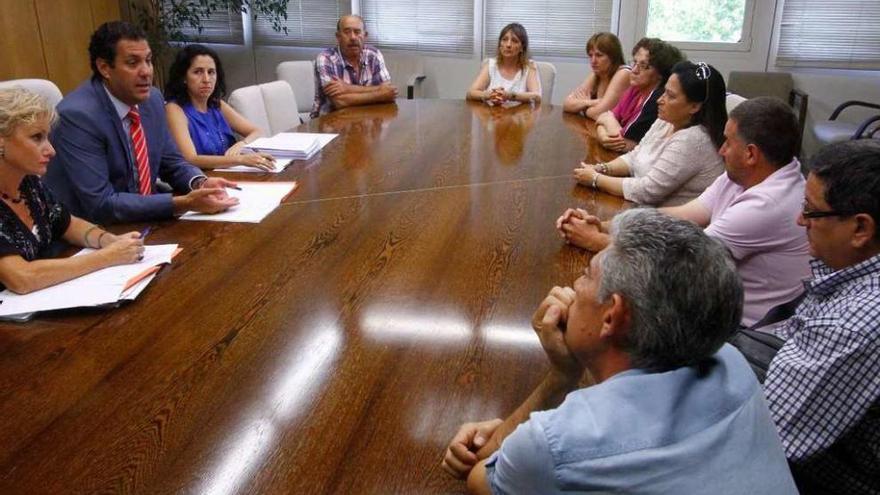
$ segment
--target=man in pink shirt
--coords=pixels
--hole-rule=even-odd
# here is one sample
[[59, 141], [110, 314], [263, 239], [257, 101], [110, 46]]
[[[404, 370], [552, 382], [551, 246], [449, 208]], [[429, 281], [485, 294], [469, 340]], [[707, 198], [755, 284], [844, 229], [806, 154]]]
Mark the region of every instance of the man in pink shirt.
[[[790, 301], [803, 291], [803, 281], [810, 278], [809, 251], [805, 229], [794, 222], [801, 210], [805, 181], [795, 156], [798, 128], [796, 118], [788, 105], [775, 98], [760, 97], [743, 102], [730, 113], [724, 132], [726, 140], [720, 151], [725, 161], [726, 174], [721, 176], [699, 197], [681, 206], [660, 209], [664, 213], [693, 222], [705, 228], [706, 233], [722, 241], [734, 259], [745, 290], [743, 324], [749, 326], [756, 322], [774, 306]], [[596, 251], [604, 248], [608, 241], [598, 219], [581, 210], [568, 210], [557, 222], [557, 227], [566, 240], [583, 248]]]

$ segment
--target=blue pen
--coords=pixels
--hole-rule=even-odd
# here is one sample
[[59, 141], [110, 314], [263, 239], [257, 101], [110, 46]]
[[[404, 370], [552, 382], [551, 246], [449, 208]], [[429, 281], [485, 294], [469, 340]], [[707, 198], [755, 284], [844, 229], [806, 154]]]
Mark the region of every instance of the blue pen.
[[147, 235], [151, 232], [152, 228], [151, 226], [148, 226], [140, 232], [140, 239], [145, 239]]

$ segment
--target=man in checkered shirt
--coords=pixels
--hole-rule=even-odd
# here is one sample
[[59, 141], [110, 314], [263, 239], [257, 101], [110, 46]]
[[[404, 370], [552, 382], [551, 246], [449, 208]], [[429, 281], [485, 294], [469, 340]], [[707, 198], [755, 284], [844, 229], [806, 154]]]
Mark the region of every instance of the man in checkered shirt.
[[337, 23], [336, 37], [338, 46], [324, 50], [317, 56], [315, 66], [315, 100], [311, 114], [313, 118], [340, 108], [376, 103], [393, 102], [397, 96], [397, 88], [390, 84], [390, 76], [381, 53], [378, 49], [364, 45], [368, 34], [363, 20], [359, 15], [342, 16]]
[[770, 409], [802, 493], [880, 494], [880, 227], [880, 141], [866, 139], [827, 146], [814, 157], [806, 185], [804, 206], [798, 222], [807, 229], [813, 264], [813, 280], [806, 284], [806, 297], [791, 318], [775, 331], [786, 341], [770, 365], [764, 386]]

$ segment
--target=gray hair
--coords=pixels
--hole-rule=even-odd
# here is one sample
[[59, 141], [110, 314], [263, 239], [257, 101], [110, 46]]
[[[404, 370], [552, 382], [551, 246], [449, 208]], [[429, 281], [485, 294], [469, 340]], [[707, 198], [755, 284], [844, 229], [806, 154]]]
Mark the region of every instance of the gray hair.
[[0, 136], [9, 137], [19, 125], [30, 125], [42, 118], [47, 118], [51, 126], [56, 118], [56, 114], [53, 108], [43, 96], [20, 87], [16, 86], [11, 88], [0, 89]]
[[598, 297], [603, 302], [615, 293], [623, 296], [632, 316], [626, 345], [634, 367], [656, 370], [666, 370], [695, 364], [713, 355], [737, 328], [742, 316], [743, 289], [733, 263], [725, 247], [692, 223], [667, 216], [653, 209], [630, 209], [615, 216], [612, 225], [612, 243], [600, 259], [601, 279]]

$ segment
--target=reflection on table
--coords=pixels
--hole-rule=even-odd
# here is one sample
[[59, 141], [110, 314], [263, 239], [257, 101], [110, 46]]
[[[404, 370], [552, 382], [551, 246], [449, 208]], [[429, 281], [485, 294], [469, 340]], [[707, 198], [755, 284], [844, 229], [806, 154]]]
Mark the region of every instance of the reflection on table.
[[152, 225], [151, 243], [179, 243], [184, 250], [134, 303], [111, 310], [58, 312], [21, 325], [0, 325], [0, 493], [134, 492], [139, 493], [456, 493], [464, 488], [439, 469], [443, 447], [463, 420], [507, 415], [531, 390], [545, 372], [545, 357], [528, 323], [533, 308], [552, 285], [570, 283], [588, 259], [586, 254], [561, 244], [552, 222], [565, 207], [584, 204], [606, 217], [624, 206], [621, 201], [575, 185], [570, 172], [591, 144], [557, 106], [509, 110], [508, 115], [458, 101], [418, 100], [340, 111], [300, 127], [304, 130], [341, 133], [315, 158], [259, 180], [300, 180], [300, 190], [260, 224], [167, 221]]

